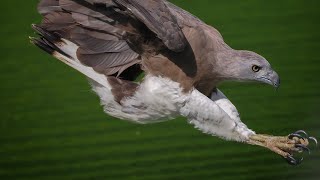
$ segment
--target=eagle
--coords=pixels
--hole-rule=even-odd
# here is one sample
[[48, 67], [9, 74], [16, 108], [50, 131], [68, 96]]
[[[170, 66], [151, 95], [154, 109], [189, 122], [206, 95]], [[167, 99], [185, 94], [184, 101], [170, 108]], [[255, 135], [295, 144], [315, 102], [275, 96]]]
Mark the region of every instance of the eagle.
[[271, 67], [270, 63], [262, 56], [254, 52], [246, 50], [235, 50], [225, 43], [221, 34], [213, 27], [205, 23], [195, 16], [171, 3], [165, 0], [41, 0], [38, 6], [38, 11], [44, 17], [40, 25], [33, 24], [32, 28], [37, 32], [38, 37], [30, 37], [31, 42], [54, 57], [85, 75], [88, 79], [93, 90], [99, 97], [104, 110], [108, 114], [117, 118], [143, 124], [166, 121], [181, 116], [186, 117], [187, 121], [202, 132], [225, 139], [265, 147], [285, 158], [290, 165], [299, 165], [303, 159], [295, 157], [296, 153], [310, 152], [309, 145], [310, 140], [317, 142], [316, 138], [308, 136], [304, 130], [299, 130], [286, 136], [275, 136], [257, 133], [247, 127], [241, 120], [237, 109], [225, 95], [217, 88], [220, 83], [227, 81], [251, 81], [265, 83], [278, 88], [280, 84], [279, 76]]

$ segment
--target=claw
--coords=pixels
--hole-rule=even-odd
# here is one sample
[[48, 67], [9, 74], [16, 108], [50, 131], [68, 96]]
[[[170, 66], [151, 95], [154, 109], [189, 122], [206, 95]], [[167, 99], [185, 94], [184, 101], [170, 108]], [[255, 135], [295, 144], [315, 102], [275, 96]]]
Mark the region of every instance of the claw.
[[310, 155], [311, 153], [311, 152], [309, 148], [301, 144], [296, 144], [295, 147], [299, 149], [305, 151], [303, 152], [307, 151]]
[[318, 142], [316, 138], [314, 137], [308, 137], [309, 140], [313, 140], [315, 143], [317, 147]]
[[291, 154], [286, 157], [285, 158], [287, 162], [291, 165], [297, 165], [301, 164], [302, 160], [303, 162], [303, 156], [300, 160], [296, 160]]
[[298, 135], [295, 131], [295, 133], [289, 134], [288, 137], [289, 139], [293, 139], [293, 137], [296, 137], [302, 139], [306, 139], [303, 137], [299, 134]]
[[303, 130], [299, 130], [293, 133], [294, 134], [302, 134], [306, 136], [304, 137], [308, 137], [308, 134]]

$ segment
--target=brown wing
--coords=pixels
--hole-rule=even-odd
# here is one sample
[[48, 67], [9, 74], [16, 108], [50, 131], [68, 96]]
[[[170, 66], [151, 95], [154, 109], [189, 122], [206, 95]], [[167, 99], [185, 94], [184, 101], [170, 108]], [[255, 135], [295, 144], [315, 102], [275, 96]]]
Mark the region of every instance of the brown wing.
[[[144, 51], [143, 44], [147, 42], [152, 45], [159, 43], [156, 39], [159, 38], [168, 49], [175, 51], [181, 51], [184, 47], [186, 43], [185, 37], [177, 24], [175, 19], [162, 1], [148, 0], [139, 1], [133, 0], [43, 0], [39, 3], [38, 10], [44, 17], [41, 27], [61, 37], [69, 40], [75, 43], [79, 46], [77, 53], [78, 59], [84, 64], [93, 68], [97, 71], [106, 75], [118, 74], [130, 67], [141, 62], [141, 55]], [[150, 40], [155, 42], [150, 43]]]
[[178, 25], [176, 18], [172, 14], [167, 6], [164, 1], [160, 0], [114, 0], [115, 2], [129, 11], [137, 18], [141, 21], [162, 40], [165, 45], [171, 50], [176, 52], [180, 52], [184, 49], [187, 44], [187, 41], [183, 33]]

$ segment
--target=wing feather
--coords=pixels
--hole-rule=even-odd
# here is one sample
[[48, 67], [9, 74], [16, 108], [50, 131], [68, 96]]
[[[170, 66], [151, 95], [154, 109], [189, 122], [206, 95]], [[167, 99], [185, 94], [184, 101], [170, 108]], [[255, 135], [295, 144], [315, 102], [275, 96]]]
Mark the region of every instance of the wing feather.
[[[74, 43], [78, 45], [77, 53], [77, 57], [81, 63], [90, 67], [100, 73], [107, 75], [123, 72], [126, 69], [135, 64], [141, 63], [141, 54], [143, 53], [142, 44], [154, 39], [158, 37], [169, 50], [180, 52], [185, 48], [187, 41], [177, 22], [164, 1], [160, 0], [79, 0], [42, 0], [38, 6], [38, 11], [45, 17], [40, 26], [46, 30]], [[159, 43], [156, 40], [152, 45]]]
[[[127, 32], [110, 24], [115, 21], [105, 15], [115, 13], [112, 11], [108, 12], [106, 4], [103, 9], [104, 15], [101, 11], [101, 7], [97, 7], [92, 4], [88, 7], [83, 5], [80, 1], [64, 0], [42, 0], [38, 6], [39, 11], [44, 17], [41, 27], [48, 31], [58, 34], [62, 38], [67, 39], [77, 44], [79, 48], [76, 50], [78, 58], [84, 65], [91, 67], [98, 72], [106, 75], [110, 75], [123, 72], [123, 71], [131, 66], [140, 62], [139, 55], [131, 49], [126, 41], [120, 38]], [[94, 0], [93, 3], [110, 3], [109, 6], [115, 5], [110, 1]], [[87, 1], [82, 1], [85, 5], [89, 5]]]
[[38, 10], [40, 14], [45, 15], [52, 12], [61, 12], [62, 10], [62, 9], [59, 5], [59, 1], [57, 0], [42, 0], [38, 5]]
[[82, 60], [81, 61], [82, 63], [88, 66], [94, 67], [101, 66], [100, 68], [104, 68], [111, 67], [120, 66], [128, 63], [128, 59], [131, 60], [132, 60], [136, 59], [139, 55], [133, 53], [129, 51], [125, 51], [120, 53], [110, 53], [90, 54], [79, 54], [79, 50], [77, 53], [77, 57]]
[[158, 36], [169, 49], [174, 51], [179, 52], [183, 51], [187, 44], [187, 41], [182, 31], [178, 25], [177, 21], [168, 8], [164, 1], [160, 0], [115, 0], [115, 2], [130, 11], [137, 18], [141, 21], [152, 31]]

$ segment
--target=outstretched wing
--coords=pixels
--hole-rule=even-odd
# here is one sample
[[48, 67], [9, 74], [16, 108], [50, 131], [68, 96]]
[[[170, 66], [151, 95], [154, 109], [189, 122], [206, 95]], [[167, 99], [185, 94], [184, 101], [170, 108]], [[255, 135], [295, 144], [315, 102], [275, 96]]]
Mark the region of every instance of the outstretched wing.
[[43, 0], [39, 3], [38, 10], [44, 17], [40, 27], [62, 38], [66, 39], [78, 45], [77, 56], [81, 63], [93, 68], [97, 72], [107, 75], [119, 74], [128, 68], [141, 62], [141, 55], [145, 50], [145, 43], [148, 42], [151, 47], [147, 50], [158, 47], [157, 43], [162, 43], [169, 49], [173, 51], [179, 51], [183, 50], [187, 42], [174, 17], [163, 1], [153, 0], [57, 0]]

